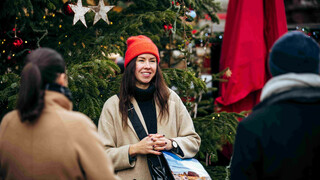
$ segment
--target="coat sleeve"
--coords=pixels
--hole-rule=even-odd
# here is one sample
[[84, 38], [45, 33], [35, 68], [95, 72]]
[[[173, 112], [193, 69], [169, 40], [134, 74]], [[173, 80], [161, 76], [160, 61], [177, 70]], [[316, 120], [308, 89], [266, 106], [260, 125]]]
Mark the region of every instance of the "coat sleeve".
[[243, 123], [239, 123], [237, 130], [236, 137], [234, 145], [234, 149], [233, 156], [232, 156], [230, 168], [231, 172], [231, 179], [237, 179], [241, 180], [252, 179], [259, 179], [258, 174], [258, 170], [259, 165], [260, 153], [259, 147], [261, 147], [258, 140], [256, 135], [255, 134], [250, 132]]
[[201, 141], [200, 137], [195, 131], [193, 121], [190, 116], [185, 106], [178, 95], [174, 92], [172, 90], [171, 95], [172, 95], [175, 102], [176, 107], [175, 108], [177, 112], [176, 114], [177, 128], [177, 137], [171, 139], [177, 142], [178, 146], [179, 146], [183, 153], [183, 156], [180, 158], [190, 158], [194, 157], [199, 150]]
[[[135, 165], [135, 161], [131, 162], [131, 164], [130, 164], [128, 151], [129, 153], [129, 144], [123, 146], [117, 147], [117, 137], [116, 133], [117, 129], [114, 122], [117, 121], [121, 121], [120, 117], [115, 117], [120, 114], [115, 112], [119, 111], [115, 107], [119, 106], [115, 102], [115, 97], [111, 97], [104, 105], [104, 106], [101, 113], [98, 125], [98, 132], [99, 134], [102, 138], [103, 144], [105, 148], [105, 151], [112, 160], [113, 163], [116, 171], [122, 170], [124, 169], [133, 168]], [[117, 130], [120, 131], [117, 133], [121, 133], [121, 130]]]
[[[97, 132], [97, 128], [89, 118], [79, 113], [79, 118], [77, 118], [81, 123], [74, 124], [73, 133], [75, 133], [74, 139], [76, 139], [76, 147], [78, 154], [79, 158], [79, 162], [82, 168], [87, 179], [104, 179], [108, 176], [108, 179], [120, 179], [115, 175], [113, 166], [110, 158], [105, 154], [101, 140]], [[74, 132], [77, 131], [77, 133]]]

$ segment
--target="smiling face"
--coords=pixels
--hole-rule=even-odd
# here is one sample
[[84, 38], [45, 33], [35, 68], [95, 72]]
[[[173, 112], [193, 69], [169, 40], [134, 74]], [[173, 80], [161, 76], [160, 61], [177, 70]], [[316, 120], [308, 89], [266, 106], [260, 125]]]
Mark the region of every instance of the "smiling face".
[[150, 83], [150, 82], [155, 75], [157, 68], [157, 60], [155, 56], [151, 54], [142, 54], [137, 57], [136, 64], [135, 76], [137, 80], [136, 84], [136, 88], [137, 87], [141, 89], [146, 89], [149, 87]]

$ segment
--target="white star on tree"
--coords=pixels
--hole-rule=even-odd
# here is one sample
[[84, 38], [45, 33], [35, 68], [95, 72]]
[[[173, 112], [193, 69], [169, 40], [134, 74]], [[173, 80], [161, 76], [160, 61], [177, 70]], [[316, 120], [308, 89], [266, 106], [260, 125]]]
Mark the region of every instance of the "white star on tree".
[[105, 6], [104, 1], [105, 0], [99, 0], [99, 2], [98, 6], [89, 6], [95, 13], [95, 15], [93, 24], [94, 24], [100, 20], [101, 19], [102, 19], [109, 24], [109, 21], [107, 16], [107, 12], [111, 10], [114, 6]]
[[90, 8], [84, 7], [82, 5], [82, 0], [78, 0], [77, 5], [69, 4], [70, 7], [74, 12], [75, 13], [73, 21], [73, 25], [75, 25], [76, 22], [80, 20], [85, 26], [86, 27], [87, 27], [84, 15], [90, 10]]

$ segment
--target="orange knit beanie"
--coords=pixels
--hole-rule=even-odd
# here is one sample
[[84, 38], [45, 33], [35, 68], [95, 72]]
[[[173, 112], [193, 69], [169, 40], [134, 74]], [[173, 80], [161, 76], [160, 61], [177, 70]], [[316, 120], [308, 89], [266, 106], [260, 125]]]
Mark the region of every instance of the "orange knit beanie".
[[125, 54], [125, 58], [124, 67], [126, 67], [131, 60], [141, 54], [153, 54], [157, 59], [158, 64], [160, 62], [159, 53], [157, 46], [153, 43], [151, 39], [143, 35], [138, 35], [140, 36], [132, 36], [127, 39], [127, 50]]

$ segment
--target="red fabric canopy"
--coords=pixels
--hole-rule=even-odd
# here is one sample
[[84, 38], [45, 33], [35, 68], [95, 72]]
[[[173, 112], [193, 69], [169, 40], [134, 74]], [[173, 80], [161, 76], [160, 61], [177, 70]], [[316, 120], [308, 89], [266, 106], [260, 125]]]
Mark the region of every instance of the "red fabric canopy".
[[231, 77], [228, 78], [228, 82], [220, 83], [220, 96], [216, 100], [216, 104], [221, 105], [220, 111], [238, 112], [251, 110], [259, 101], [260, 93], [263, 86], [270, 77], [267, 68], [267, 58], [269, 50], [275, 40], [287, 31], [287, 25], [284, 4], [283, 0], [230, 0], [228, 6], [226, 22], [220, 62], [220, 71], [228, 67], [229, 67], [232, 73]]

